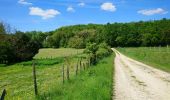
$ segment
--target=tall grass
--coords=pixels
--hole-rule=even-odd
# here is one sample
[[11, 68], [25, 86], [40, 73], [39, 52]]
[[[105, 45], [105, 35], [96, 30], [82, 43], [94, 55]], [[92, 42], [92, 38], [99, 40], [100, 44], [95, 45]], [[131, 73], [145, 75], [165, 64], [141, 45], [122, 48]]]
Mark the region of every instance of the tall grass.
[[91, 66], [88, 70], [83, 72], [78, 75], [80, 76], [74, 76], [71, 80], [66, 82], [64, 85], [60, 84], [56, 84], [52, 90], [45, 94], [40, 95], [39, 99], [48, 100], [46, 99], [53, 100], [110, 100], [112, 99], [113, 85], [113, 71], [114, 73], [113, 63], [114, 55], [111, 56], [106, 58], [105, 58], [99, 62], [96, 66]]
[[165, 71], [170, 72], [170, 48], [164, 47], [140, 47], [138, 48], [117, 48], [117, 50], [118, 50], [122, 53], [130, 57], [140, 61], [147, 64], [152, 66], [156, 68], [158, 68]]
[[[1, 91], [5, 88], [7, 91], [7, 95], [5, 98], [8, 100], [33, 100], [35, 99], [34, 92], [33, 82], [32, 75], [32, 61], [25, 61], [27, 62], [23, 62], [12, 65], [6, 66], [1, 66], [0, 69], [0, 91]], [[55, 54], [60, 56], [58, 57], [54, 55], [53, 58], [49, 57], [51, 58], [46, 57], [42, 59], [35, 58], [37, 73], [37, 80], [39, 93], [45, 93], [49, 91], [56, 83], [60, 83], [61, 81], [61, 67], [64, 62], [64, 60], [65, 54], [59, 54], [61, 53], [60, 49], [53, 49], [53, 53], [55, 50]], [[77, 59], [77, 55], [77, 51], [83, 51], [81, 50], [72, 49], [72, 51], [70, 52], [76, 52], [76, 53], [67, 53], [67, 56], [70, 56], [71, 61], [71, 65], [70, 72], [72, 76], [74, 72], [74, 68], [73, 64]], [[45, 54], [40, 51], [38, 55], [41, 56], [47, 56], [50, 54]], [[69, 52], [70, 49], [62, 49], [64, 53], [65, 51]], [[47, 51], [49, 50], [47, 49], [43, 49]], [[81, 54], [78, 55], [81, 56]]]
[[[70, 59], [70, 76], [71, 80], [63, 85], [62, 82], [62, 74], [61, 72], [62, 66], [64, 62], [64, 58], [63, 58], [65, 55], [58, 57], [52, 58], [39, 59], [35, 59], [36, 61], [37, 81], [38, 85], [39, 97], [35, 99], [33, 82], [32, 75], [32, 61], [18, 63], [13, 65], [2, 67], [0, 67], [0, 91], [4, 89], [4, 87], [7, 91], [7, 94], [5, 98], [7, 100], [25, 100], [46, 99], [50, 98], [55, 99], [64, 99], [75, 98], [84, 99], [88, 97], [84, 96], [87, 94], [91, 96], [89, 99], [91, 98], [95, 99], [92, 97], [94, 92], [97, 95], [94, 97], [99, 97], [99, 94], [105, 97], [102, 98], [110, 98], [112, 87], [110, 87], [112, 79], [112, 66], [113, 68], [112, 61], [113, 57], [110, 57], [103, 60], [96, 66], [94, 66], [90, 69], [86, 71], [79, 73], [80, 76], [75, 76], [75, 65], [77, 62], [78, 57], [84, 57], [85, 59], [86, 54], [81, 54], [77, 55], [76, 52], [73, 56], [70, 52], [70, 55], [68, 55]], [[57, 55], [60, 52], [56, 52]], [[101, 89], [101, 91], [98, 90]], [[75, 52], [77, 51], [76, 49]], [[76, 92], [71, 92], [74, 91]]]

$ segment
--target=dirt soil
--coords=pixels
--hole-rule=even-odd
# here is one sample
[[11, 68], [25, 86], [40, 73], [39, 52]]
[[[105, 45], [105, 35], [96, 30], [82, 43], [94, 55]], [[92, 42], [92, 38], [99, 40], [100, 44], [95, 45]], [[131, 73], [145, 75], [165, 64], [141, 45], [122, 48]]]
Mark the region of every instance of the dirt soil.
[[159, 70], [147, 65], [132, 59], [127, 57], [119, 52], [115, 49], [112, 50], [116, 53], [115, 64], [115, 73], [114, 77], [115, 83], [115, 91], [114, 95], [115, 95], [113, 99], [118, 100], [170, 100], [170, 73], [169, 73]]

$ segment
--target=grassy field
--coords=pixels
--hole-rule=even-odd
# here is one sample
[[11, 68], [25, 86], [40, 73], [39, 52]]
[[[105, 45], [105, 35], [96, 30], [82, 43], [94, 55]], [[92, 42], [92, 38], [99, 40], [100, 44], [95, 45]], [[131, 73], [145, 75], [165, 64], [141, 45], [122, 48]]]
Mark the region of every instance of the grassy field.
[[33, 58], [37, 59], [41, 59], [42, 57], [42, 59], [47, 58], [52, 58], [61, 57], [68, 56], [72, 55], [79, 54], [83, 53], [83, 49], [78, 49], [66, 48], [68, 49], [62, 48], [58, 49], [54, 49], [48, 48], [50, 49], [40, 49], [38, 54], [34, 56], [36, 57]]
[[159, 69], [169, 72], [170, 72], [170, 48], [164, 47], [140, 47], [138, 48], [117, 48], [117, 50], [118, 50], [122, 53], [130, 57], [142, 62], [152, 66]]
[[[5, 88], [7, 91], [6, 100], [27, 100], [44, 99], [46, 100], [50, 98], [51, 99], [55, 99], [66, 100], [71, 98], [81, 100], [88, 98], [91, 100], [97, 98], [103, 98], [107, 99], [111, 98], [112, 84], [112, 73], [113, 63], [112, 65], [113, 56], [111, 56], [102, 60], [97, 66], [93, 66], [89, 69], [83, 72], [79, 72], [79, 76], [75, 76], [75, 66], [77, 62], [78, 57], [82, 56], [83, 57], [87, 56], [83, 54], [82, 55], [83, 50], [79, 50], [73, 49], [69, 54], [69, 49], [63, 49], [62, 50], [66, 52], [66, 54], [61, 54], [61, 50], [62, 49], [57, 50], [58, 49], [51, 50], [53, 49], [47, 49], [47, 50], [43, 49], [44, 50], [40, 50], [40, 53], [36, 55], [35, 59], [37, 72], [37, 79], [39, 96], [35, 99], [34, 92], [33, 82], [32, 75], [32, 61], [23, 62], [8, 66], [4, 67], [0, 67], [0, 91], [1, 91]], [[66, 82], [63, 86], [62, 82], [62, 78], [61, 67], [63, 64], [65, 55], [69, 56], [70, 68], [70, 76], [71, 80]], [[54, 52], [53, 57], [49, 56], [48, 50], [49, 50]]]

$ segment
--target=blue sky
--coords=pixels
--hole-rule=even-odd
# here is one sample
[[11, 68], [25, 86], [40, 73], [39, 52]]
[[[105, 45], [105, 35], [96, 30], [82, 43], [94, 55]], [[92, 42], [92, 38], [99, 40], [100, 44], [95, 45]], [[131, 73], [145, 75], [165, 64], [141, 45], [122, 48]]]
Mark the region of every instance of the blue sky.
[[145, 20], [151, 20], [165, 18], [170, 18], [170, 0], [0, 0], [0, 20], [5, 22], [11, 25], [12, 27], [22, 31], [30, 31], [34, 30], [41, 31], [50, 31], [58, 28], [62, 26], [80, 24], [86, 24], [91, 23], [104, 24], [110, 22], [110, 23], [119, 22], [127, 22]]

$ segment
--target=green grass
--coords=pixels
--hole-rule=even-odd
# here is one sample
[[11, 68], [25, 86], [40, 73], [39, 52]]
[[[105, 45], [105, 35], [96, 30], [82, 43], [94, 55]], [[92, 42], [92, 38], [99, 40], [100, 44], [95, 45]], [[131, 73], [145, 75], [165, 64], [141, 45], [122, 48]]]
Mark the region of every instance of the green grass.
[[56, 84], [54, 88], [49, 92], [40, 96], [39, 99], [48, 100], [46, 99], [53, 100], [110, 100], [112, 99], [113, 81], [113, 74], [114, 70], [113, 63], [114, 55], [111, 56], [106, 58], [105, 58], [99, 62], [96, 66], [91, 66], [88, 70], [83, 72], [78, 76], [73, 77], [70, 81], [67, 81], [64, 85], [60, 84]]
[[117, 50], [118, 50], [122, 53], [132, 58], [142, 62], [146, 64], [150, 65], [156, 68], [163, 70], [167, 72], [170, 72], [170, 48], [162, 47], [140, 47], [138, 48], [117, 48]]
[[36, 57], [33, 58], [38, 59], [52, 58], [61, 57], [73, 55], [79, 54], [83, 53], [84, 49], [75, 49], [69, 48], [65, 49], [67, 48], [63, 48], [55, 49], [50, 48], [48, 49], [40, 49], [38, 54], [34, 56]]
[[[58, 93], [58, 98], [65, 99], [63, 100], [70, 98], [70, 97], [82, 99], [88, 98], [84, 96], [87, 94], [90, 96], [88, 97], [92, 99], [95, 92], [97, 98], [98, 97], [97, 92], [104, 97], [102, 98], [110, 98], [110, 94], [112, 87], [110, 87], [112, 79], [112, 78], [111, 74], [113, 70], [111, 68], [113, 67], [112, 62], [113, 57], [106, 58], [100, 62], [97, 66], [94, 66], [88, 70], [81, 73], [80, 76], [76, 77], [75, 74], [75, 66], [79, 57], [87, 57], [85, 56], [87, 55], [79, 53], [77, 56], [77, 53], [67, 53], [67, 56], [69, 56], [70, 66], [70, 75], [71, 79], [70, 81], [65, 83], [65, 85], [62, 85], [61, 67], [64, 62], [64, 60], [65, 54], [60, 54], [60, 50], [54, 49], [55, 53], [60, 55], [61, 56], [56, 56], [51, 59], [51, 57], [46, 59], [45, 55], [48, 56], [48, 54], [41, 53], [41, 49], [38, 55], [40, 56], [44, 56], [45, 58], [44, 59], [40, 59], [36, 57], [35, 56], [37, 75], [38, 91], [40, 96], [36, 99], [50, 98], [54, 98]], [[5, 98], [7, 100], [35, 100], [33, 83], [32, 74], [32, 61], [26, 61], [28, 62], [23, 62], [8, 66], [4, 66], [0, 67], [0, 93], [4, 88], [7, 90], [7, 94]], [[71, 49], [75, 52], [78, 51], [83, 51], [81, 50]], [[87, 93], [81, 95], [80, 97], [80, 93], [84, 93], [86, 91]], [[63, 51], [69, 51], [70, 49], [66, 49]], [[100, 87], [101, 91], [98, 91]], [[64, 91], [60, 91], [61, 88]], [[48, 51], [48, 50], [43, 49], [43, 50]], [[76, 91], [74, 92], [72, 94], [72, 91]], [[100, 80], [101, 82], [98, 81]], [[79, 83], [79, 88], [78, 86]]]
[[[8, 66], [1, 66], [0, 69], [0, 90], [1, 92], [4, 88], [7, 90], [7, 94], [6, 99], [9, 100], [31, 100], [35, 99], [34, 92], [33, 82], [32, 75], [32, 61], [26, 61], [28, 62], [23, 62]], [[61, 83], [61, 67], [64, 61], [65, 54], [60, 54], [62, 50], [64, 51], [62, 52], [66, 52], [67, 56], [70, 56], [70, 61], [71, 69], [70, 67], [71, 72], [70, 72], [72, 77], [73, 76], [74, 68], [75, 61], [77, 60], [77, 56], [82, 56], [80, 55], [85, 56], [84, 54], [80, 54], [82, 52], [82, 48], [81, 50], [72, 49], [63, 49], [44, 49], [40, 50], [39, 54], [37, 55], [42, 56], [47, 56], [49, 55], [48, 52], [46, 53], [43, 51], [47, 51], [51, 52], [51, 50], [56, 54], [52, 56], [54, 57], [53, 58], [49, 57], [51, 58], [46, 57], [42, 59], [35, 58], [37, 73], [37, 78], [38, 88], [40, 93], [44, 93], [47, 91], [48, 91], [55, 86], [56, 83]], [[76, 52], [78, 51], [79, 53], [78, 52], [79, 55], [76, 53], [72, 54], [73, 50]], [[69, 50], [71, 50], [71, 53], [69, 53]], [[58, 53], [58, 58], [57, 56]]]

